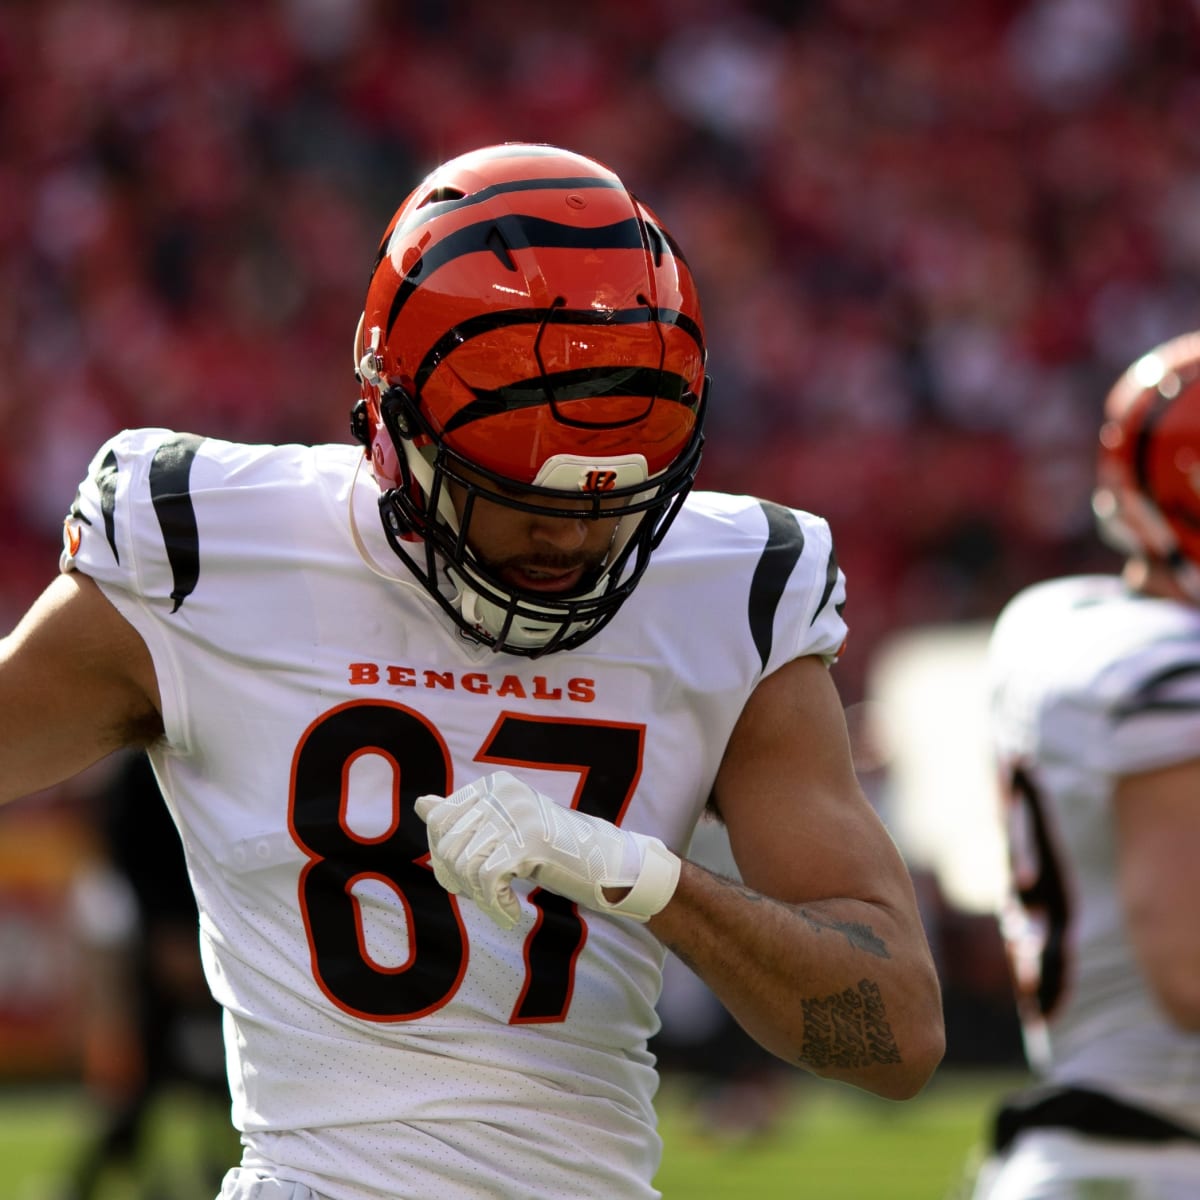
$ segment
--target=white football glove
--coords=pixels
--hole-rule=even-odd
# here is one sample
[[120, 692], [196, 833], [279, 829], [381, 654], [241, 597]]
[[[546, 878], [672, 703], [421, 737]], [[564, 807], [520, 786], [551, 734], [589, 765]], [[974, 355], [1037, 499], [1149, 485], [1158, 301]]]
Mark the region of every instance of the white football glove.
[[[510, 930], [520, 917], [520, 902], [510, 886], [512, 878], [528, 878], [552, 892], [593, 909], [645, 921], [666, 906], [677, 885], [682, 862], [657, 838], [623, 830], [609, 822], [560, 805], [507, 772], [501, 771], [480, 778], [445, 797], [428, 794], [417, 799], [414, 809], [427, 826], [433, 868], [437, 879], [449, 892], [466, 894], [501, 927]], [[603, 888], [631, 888], [617, 904], [605, 899]]]

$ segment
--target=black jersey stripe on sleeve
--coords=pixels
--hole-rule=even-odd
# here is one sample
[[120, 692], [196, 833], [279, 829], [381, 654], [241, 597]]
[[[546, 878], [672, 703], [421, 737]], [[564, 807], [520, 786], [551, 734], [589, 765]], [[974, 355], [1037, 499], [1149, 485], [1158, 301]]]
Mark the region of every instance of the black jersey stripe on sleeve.
[[[823, 591], [819, 602], [814, 611], [810, 624], [814, 624], [824, 609], [836, 585], [838, 576], [838, 566], [835, 553], [831, 545], [826, 567], [826, 573]], [[840, 615], [844, 605], [838, 605], [837, 610]]]
[[178, 610], [183, 601], [195, 588], [199, 574], [198, 530], [190, 492], [190, 472], [196, 453], [204, 438], [190, 434], [179, 434], [159, 446], [153, 457], [149, 474], [150, 495], [163, 537], [168, 560], [173, 574], [173, 612]]
[[115, 515], [118, 468], [115, 451], [110, 449], [93, 477], [99, 493], [101, 512], [104, 524], [106, 538], [111, 548], [116, 562], [120, 562], [115, 533]]
[[759, 501], [768, 525], [767, 539], [751, 580], [749, 603], [749, 620], [753, 639], [764, 669], [768, 662], [773, 640], [774, 618], [784, 590], [804, 547], [804, 534], [799, 522], [790, 510], [769, 501]]
[[1200, 676], [1200, 662], [1177, 663], [1157, 673], [1143, 682], [1134, 693], [1114, 708], [1113, 717], [1116, 722], [1153, 712], [1177, 712], [1200, 711], [1200, 696], [1172, 696], [1163, 694], [1171, 685], [1182, 679]]

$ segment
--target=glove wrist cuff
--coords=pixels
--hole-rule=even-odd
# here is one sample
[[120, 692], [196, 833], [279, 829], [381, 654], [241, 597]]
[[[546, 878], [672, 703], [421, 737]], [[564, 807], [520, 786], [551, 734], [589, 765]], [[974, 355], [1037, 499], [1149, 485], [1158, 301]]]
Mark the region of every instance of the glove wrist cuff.
[[629, 892], [621, 901], [614, 903], [603, 902], [603, 910], [644, 922], [659, 912], [670, 900], [677, 886], [681, 870], [681, 860], [658, 839], [645, 837], [643, 866], [636, 881]]

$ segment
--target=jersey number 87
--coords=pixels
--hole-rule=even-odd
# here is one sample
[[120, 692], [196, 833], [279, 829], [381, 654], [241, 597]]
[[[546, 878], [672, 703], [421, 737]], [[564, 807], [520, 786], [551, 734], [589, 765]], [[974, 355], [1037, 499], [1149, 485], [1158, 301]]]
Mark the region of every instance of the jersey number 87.
[[[304, 733], [293, 758], [288, 821], [292, 837], [309, 858], [300, 875], [299, 896], [315, 980], [328, 998], [344, 1011], [367, 1020], [390, 1022], [418, 1019], [442, 1007], [453, 997], [465, 974], [470, 949], [456, 898], [441, 887], [431, 870], [425, 826], [413, 809], [416, 798], [425, 794], [446, 794], [452, 790], [450, 755], [438, 730], [418, 712], [393, 702], [365, 701], [343, 704], [319, 716]], [[573, 805], [581, 811], [620, 824], [641, 772], [644, 725], [527, 716], [503, 711], [475, 757], [477, 761], [518, 767], [576, 771], [581, 776]], [[586, 927], [575, 903], [538, 888], [529, 897], [539, 914], [524, 946], [526, 977], [509, 1023], [563, 1021], [570, 1003], [575, 962], [586, 939]], [[379, 880], [394, 890], [407, 915], [409, 959], [398, 966], [381, 966], [368, 955], [355, 886], [365, 880]], [[352, 764], [364, 754], [379, 756], [392, 767], [392, 826], [379, 836], [363, 837], [347, 824], [348, 783]]]

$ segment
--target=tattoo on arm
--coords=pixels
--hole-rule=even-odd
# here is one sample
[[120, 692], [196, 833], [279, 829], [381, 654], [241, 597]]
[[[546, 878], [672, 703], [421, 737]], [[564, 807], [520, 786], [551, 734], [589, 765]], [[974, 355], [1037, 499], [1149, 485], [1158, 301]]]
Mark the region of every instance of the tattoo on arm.
[[[817, 997], [801, 1000], [801, 1007], [804, 1019], [804, 1033], [797, 1064], [816, 1070], [864, 1068], [873, 1064], [898, 1064], [903, 1061], [887, 1016], [880, 987], [874, 980], [862, 979], [857, 985], [822, 998]], [[832, 919], [800, 905], [784, 905], [797, 915], [810, 929], [819, 934], [827, 930], [840, 934], [851, 946], [882, 960], [891, 958], [886, 942], [867, 924]], [[779, 903], [732, 880], [717, 876], [721, 883], [738, 891], [748, 900], [755, 903]], [[670, 940], [666, 945], [681, 961], [698, 975], [704, 976], [690, 955]]]
[[802, 1001], [805, 1024], [804, 1038], [798, 1062], [817, 1070], [835, 1068], [849, 1069], [866, 1067], [874, 1063], [899, 1064], [902, 1059], [886, 1016], [881, 991], [873, 981], [862, 979], [857, 986], [821, 999], [813, 998]]
[[[818, 933], [828, 930], [841, 934], [853, 948], [861, 950], [877, 958], [890, 959], [887, 943], [866, 923], [830, 919], [802, 905], [784, 905], [792, 911], [812, 930]], [[729, 880], [718, 877], [735, 889], [747, 900], [754, 903], [772, 902], [772, 898]]]
[[878, 958], [889, 959], [890, 955], [885, 942], [870, 926], [857, 922], [832, 920], [803, 907], [796, 907], [792, 910], [812, 929], [817, 932], [827, 929], [842, 934], [851, 946]]

